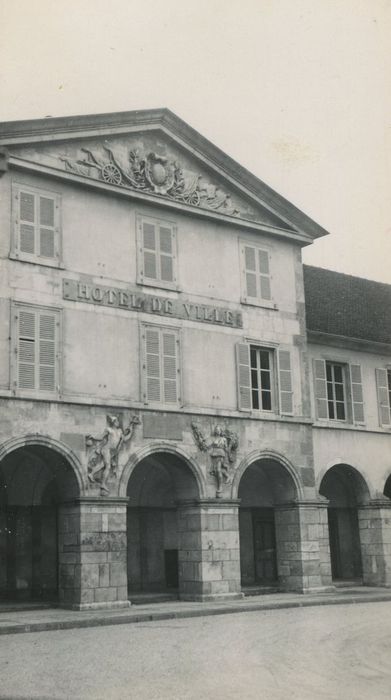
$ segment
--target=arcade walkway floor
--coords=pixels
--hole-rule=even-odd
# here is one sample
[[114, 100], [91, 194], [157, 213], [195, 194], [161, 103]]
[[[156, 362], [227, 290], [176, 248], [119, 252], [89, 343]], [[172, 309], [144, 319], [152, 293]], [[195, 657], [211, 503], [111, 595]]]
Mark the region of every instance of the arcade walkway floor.
[[80, 699], [195, 700], [236, 700], [240, 698], [247, 700], [287, 700], [389, 700], [391, 693], [390, 651], [391, 647], [391, 602], [372, 604], [343, 605], [269, 610], [193, 619], [177, 619], [91, 629], [63, 630], [46, 633], [18, 634], [0, 637], [0, 698]]

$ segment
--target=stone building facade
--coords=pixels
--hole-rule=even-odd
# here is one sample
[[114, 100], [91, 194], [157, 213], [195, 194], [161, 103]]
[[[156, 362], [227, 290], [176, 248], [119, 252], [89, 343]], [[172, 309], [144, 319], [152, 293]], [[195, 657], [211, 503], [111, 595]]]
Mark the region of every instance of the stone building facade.
[[[206, 600], [240, 596], [248, 590], [323, 591], [339, 581], [359, 580], [372, 585], [391, 584], [391, 482], [390, 427], [391, 339], [381, 306], [372, 336], [363, 320], [348, 328], [347, 318], [359, 317], [364, 303], [344, 310], [333, 273], [302, 266], [301, 248], [327, 232], [166, 109], [6, 123], [0, 126], [0, 561], [0, 596], [10, 599], [44, 599], [78, 609], [125, 605], [141, 592], [177, 591], [182, 600]], [[324, 319], [322, 311], [335, 294], [334, 307]], [[391, 288], [380, 284], [389, 302]], [[328, 322], [335, 317], [341, 321], [339, 329]]]

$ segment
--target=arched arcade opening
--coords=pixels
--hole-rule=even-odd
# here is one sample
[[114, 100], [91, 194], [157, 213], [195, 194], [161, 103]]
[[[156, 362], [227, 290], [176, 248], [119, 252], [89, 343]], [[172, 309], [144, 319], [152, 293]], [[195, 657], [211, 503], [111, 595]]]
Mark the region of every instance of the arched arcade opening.
[[277, 508], [279, 504], [291, 502], [298, 496], [297, 488], [292, 476], [284, 465], [275, 459], [269, 458], [263, 458], [255, 461], [249, 465], [241, 477], [238, 494], [240, 500], [239, 513], [240, 554], [241, 579], [242, 588], [257, 587], [274, 587], [279, 585], [279, 565], [285, 556], [284, 545], [287, 535], [286, 526], [277, 515]]
[[58, 598], [58, 509], [60, 504], [79, 495], [78, 482], [73, 469], [64, 456], [49, 447], [37, 444], [30, 444], [13, 450], [0, 461], [0, 599], [18, 601], [45, 601], [56, 602]]
[[181, 502], [198, 500], [200, 496], [197, 480], [190, 467], [183, 458], [175, 454], [162, 451], [143, 458], [136, 466], [132, 472], [128, 482], [127, 493], [129, 500], [127, 512], [128, 566], [128, 588], [130, 597], [135, 593], [160, 593], [167, 592], [176, 593], [181, 591], [179, 568], [181, 557], [181, 543], [178, 508]]
[[329, 501], [328, 508], [328, 522], [332, 579], [337, 582], [362, 580], [363, 570], [358, 512], [359, 507], [369, 502], [369, 491], [365, 480], [357, 470], [348, 464], [338, 464], [330, 468], [324, 476], [321, 482], [319, 492]]

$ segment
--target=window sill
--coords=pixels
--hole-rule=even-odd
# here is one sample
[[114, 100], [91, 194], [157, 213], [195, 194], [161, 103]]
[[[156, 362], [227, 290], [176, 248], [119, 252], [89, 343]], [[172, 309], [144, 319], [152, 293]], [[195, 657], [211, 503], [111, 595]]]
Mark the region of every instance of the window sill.
[[40, 266], [53, 268], [60, 269], [65, 269], [64, 265], [61, 261], [57, 260], [53, 260], [30, 256], [23, 254], [13, 253], [9, 253], [9, 259], [20, 262], [38, 265]]
[[241, 304], [249, 306], [253, 306], [277, 311], [278, 307], [276, 303], [272, 301], [254, 299], [249, 297], [241, 297]]
[[175, 283], [167, 283], [157, 280], [148, 280], [139, 278], [137, 281], [137, 285], [142, 286], [149, 287], [171, 291], [177, 292], [180, 291], [178, 285]]

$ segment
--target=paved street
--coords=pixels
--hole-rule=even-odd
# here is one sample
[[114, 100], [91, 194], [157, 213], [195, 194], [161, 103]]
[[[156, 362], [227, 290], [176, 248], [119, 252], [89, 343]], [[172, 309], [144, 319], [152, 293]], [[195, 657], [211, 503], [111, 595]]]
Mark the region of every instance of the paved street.
[[291, 697], [300, 700], [326, 699], [331, 700], [390, 700], [391, 693], [391, 603], [379, 603], [268, 611], [107, 627], [3, 636], [0, 640], [0, 698], [122, 698], [134, 698], [138, 700], [246, 699], [284, 700]]

